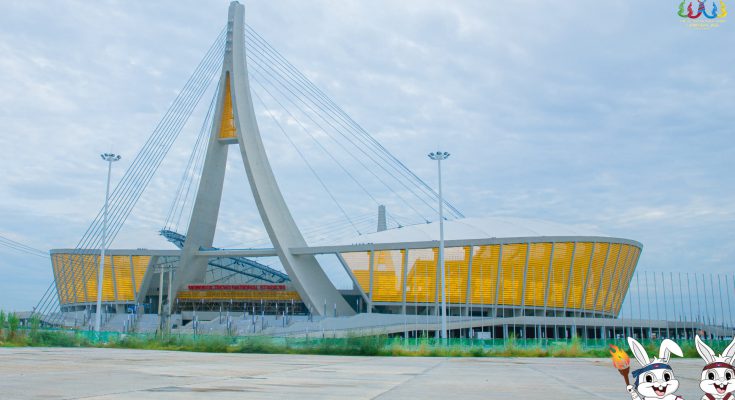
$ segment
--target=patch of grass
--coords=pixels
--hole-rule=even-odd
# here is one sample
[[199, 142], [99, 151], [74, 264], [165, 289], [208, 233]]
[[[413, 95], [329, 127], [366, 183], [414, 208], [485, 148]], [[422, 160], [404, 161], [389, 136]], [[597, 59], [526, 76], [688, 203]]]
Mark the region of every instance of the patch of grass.
[[4, 330], [5, 326], [6, 316], [5, 312], [2, 310], [0, 310], [0, 340], [1, 342], [4, 337]]
[[289, 343], [279, 344], [268, 338], [260, 337], [253, 337], [246, 339], [237, 341], [236, 344], [232, 346], [232, 352], [243, 353], [273, 354], [286, 353], [290, 353], [292, 350], [288, 344]]
[[[104, 333], [52, 330], [41, 329], [39, 323], [31, 320], [28, 328], [19, 329], [13, 314], [5, 314], [0, 325], [0, 346], [90, 347], [201, 352], [216, 353], [298, 354], [359, 356], [444, 357], [594, 357], [609, 358], [608, 341], [585, 341], [575, 337], [568, 341], [520, 340], [512, 336], [507, 340], [482, 340], [454, 339], [446, 346], [441, 345], [441, 341], [428, 338], [412, 339], [390, 338], [386, 335], [360, 336], [353, 335], [345, 338], [277, 338], [257, 336], [236, 337], [215, 335], [160, 335]], [[699, 358], [693, 341], [679, 341], [686, 357]], [[661, 341], [645, 341], [645, 345], [650, 354], [656, 354]], [[727, 346], [727, 342], [714, 342], [713, 346], [718, 349]], [[623, 341], [618, 340], [609, 342], [627, 348]]]
[[551, 357], [565, 357], [569, 358], [588, 357], [591, 355], [589, 350], [583, 350], [581, 340], [576, 336], [567, 344], [559, 347], [552, 350]]
[[20, 320], [15, 313], [10, 313], [7, 317], [7, 330], [6, 339], [9, 341], [14, 341], [17, 337]]
[[73, 334], [75, 333], [55, 331], [37, 331], [39, 332], [29, 334], [28, 336], [29, 346], [45, 347], [88, 347], [92, 346], [92, 343], [82, 336]]

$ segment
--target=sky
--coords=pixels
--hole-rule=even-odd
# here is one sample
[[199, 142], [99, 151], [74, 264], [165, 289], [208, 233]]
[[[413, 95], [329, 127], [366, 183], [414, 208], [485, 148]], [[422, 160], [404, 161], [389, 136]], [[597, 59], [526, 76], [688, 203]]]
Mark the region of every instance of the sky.
[[[499, 216], [546, 219], [638, 241], [645, 245], [638, 268], [649, 271], [732, 272], [735, 253], [735, 135], [731, 118], [735, 105], [734, 17], [709, 30], [694, 29], [677, 15], [678, 1], [637, 2], [435, 1], [280, 1], [246, 0], [246, 22], [326, 93], [391, 152], [431, 186], [437, 186], [435, 167], [425, 154], [438, 148], [452, 154], [444, 165], [444, 196], [468, 217]], [[35, 2], [0, 0], [0, 235], [45, 251], [54, 248], [73, 248], [103, 203], [106, 167], [97, 154], [111, 150], [124, 156], [113, 169], [112, 184], [117, 182], [226, 22], [227, 1], [77, 1]], [[339, 204], [352, 216], [376, 214], [375, 207], [312, 144], [290, 117], [266, 102], [255, 106], [273, 168], [298, 224], [306, 231], [343, 218], [270, 117], [281, 121], [292, 133]], [[172, 248], [158, 236], [202, 120], [199, 109], [181, 135], [112, 247], [121, 248]], [[222, 247], [245, 246], [266, 237], [250, 195], [241, 161], [231, 154], [216, 241]], [[50, 261], [0, 248], [0, 309], [30, 310], [52, 280]], [[355, 163], [349, 166], [396, 217], [409, 220], [408, 211], [392, 204], [397, 196], [369, 180]]]

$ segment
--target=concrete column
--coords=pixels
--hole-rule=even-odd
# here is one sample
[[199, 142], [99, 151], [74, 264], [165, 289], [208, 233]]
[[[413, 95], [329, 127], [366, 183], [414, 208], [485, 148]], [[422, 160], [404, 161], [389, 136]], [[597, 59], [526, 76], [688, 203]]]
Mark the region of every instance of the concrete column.
[[322, 302], [335, 305], [338, 315], [346, 316], [353, 315], [354, 311], [332, 284], [314, 255], [295, 255], [290, 252], [292, 248], [306, 247], [307, 243], [299, 230], [281, 193], [268, 159], [258, 127], [250, 90], [246, 58], [244, 8], [243, 4], [233, 1], [229, 9], [226, 43], [219, 93], [224, 95], [228, 75], [237, 139], [219, 139], [219, 126], [221, 122], [224, 96], [218, 99], [210, 138], [197, 197], [181, 259], [180, 270], [176, 275], [174, 296], [188, 282], [203, 280], [208, 259], [197, 254], [201, 247], [211, 247], [219, 210], [228, 144], [238, 144], [252, 193], [263, 224], [283, 266], [304, 303], [317, 314], [323, 314]]
[[370, 301], [368, 305], [368, 313], [372, 313], [374, 294], [374, 271], [375, 255], [375, 251], [371, 249], [369, 260], [369, 299]]
[[502, 266], [502, 253], [503, 245], [502, 243], [498, 245], [499, 254], [498, 259], [496, 278], [496, 288], [495, 292], [494, 311], [494, 318], [498, 318], [499, 292], [501, 287], [500, 282], [501, 282]]
[[472, 269], [474, 250], [474, 246], [468, 246], [470, 250], [466, 253], [468, 257], [468, 268], [466, 280], [465, 305], [464, 315], [469, 317], [470, 312], [469, 312], [471, 301], [471, 285]]
[[520, 315], [525, 315], [525, 306], [526, 290], [528, 271], [528, 261], [529, 261], [531, 242], [526, 242], [527, 251], [526, 251], [524, 267], [523, 273], [523, 277], [521, 291], [521, 306]]
[[311, 255], [293, 255], [289, 249], [299, 247], [306, 247], [307, 243], [299, 230], [281, 193], [271, 167], [262, 142], [255, 114], [250, 91], [246, 59], [246, 47], [244, 41], [244, 6], [234, 1], [230, 6], [230, 17], [233, 21], [232, 48], [232, 82], [233, 108], [239, 146], [254, 199], [264, 225], [285, 269], [304, 302], [312, 305], [319, 299], [326, 298], [328, 304], [336, 304], [337, 314], [344, 316], [355, 315], [353, 310], [333, 285], [315, 257]]
[[[134, 270], [133, 257], [131, 254], [129, 257], [130, 272], [132, 287], [133, 293], [135, 298], [137, 299], [138, 297], [137, 289], [136, 284], [136, 279]], [[150, 268], [150, 262], [148, 267]]]
[[407, 287], [408, 265], [408, 254], [409, 250], [405, 248], [403, 252], [402, 263], [402, 313], [406, 316], [407, 308]]
[[109, 265], [110, 267], [111, 275], [113, 287], [114, 297], [114, 301], [118, 302], [118, 292], [116, 278], [115, 272], [114, 257], [110, 254], [109, 253], [110, 261]]

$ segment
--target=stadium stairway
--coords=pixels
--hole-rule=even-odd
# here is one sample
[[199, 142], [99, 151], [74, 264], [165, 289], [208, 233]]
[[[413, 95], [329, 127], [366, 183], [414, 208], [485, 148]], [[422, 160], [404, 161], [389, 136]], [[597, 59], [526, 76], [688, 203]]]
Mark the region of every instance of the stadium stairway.
[[158, 330], [159, 326], [159, 316], [156, 314], [141, 314], [138, 318], [134, 326], [133, 332], [144, 333], [154, 333]]
[[107, 321], [103, 323], [101, 327], [101, 331], [110, 332], [124, 332], [126, 324], [129, 318], [127, 314], [113, 314]]

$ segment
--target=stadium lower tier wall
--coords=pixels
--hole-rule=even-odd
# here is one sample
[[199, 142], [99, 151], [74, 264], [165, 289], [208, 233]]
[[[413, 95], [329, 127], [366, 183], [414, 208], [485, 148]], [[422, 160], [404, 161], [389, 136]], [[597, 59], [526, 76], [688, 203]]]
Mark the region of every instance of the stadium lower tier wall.
[[[641, 252], [641, 247], [626, 243], [604, 242], [528, 242], [456, 247], [445, 248], [445, 272], [446, 300], [452, 315], [487, 315], [496, 317], [527, 315], [582, 315], [615, 316], [619, 313]], [[442, 299], [441, 277], [438, 265], [438, 248], [386, 250], [351, 252], [341, 254], [350, 273], [366, 298], [367, 309], [378, 312], [427, 314], [435, 312]]]
[[[445, 248], [445, 271], [446, 299], [449, 315], [501, 317], [530, 316], [590, 316], [613, 317], [618, 315], [641, 253], [641, 247], [629, 241], [613, 239], [609, 241], [564, 241], [544, 242], [538, 239], [524, 242], [452, 247]], [[442, 298], [441, 275], [438, 266], [438, 248], [413, 248], [397, 250], [371, 250], [339, 253], [356, 288], [348, 295], [343, 293], [352, 307], [360, 312], [396, 313], [437, 315]], [[51, 254], [56, 285], [62, 309], [88, 308], [96, 302], [100, 258], [93, 254], [72, 254], [59, 252]], [[103, 303], [108, 304], [135, 304], [136, 298], [149, 300], [155, 293], [139, 294], [143, 287], [144, 276], [158, 257], [147, 255], [127, 254], [106, 256], [102, 287]], [[179, 303], [201, 303], [302, 302], [295, 290], [259, 292], [255, 291], [192, 291], [178, 293]]]

